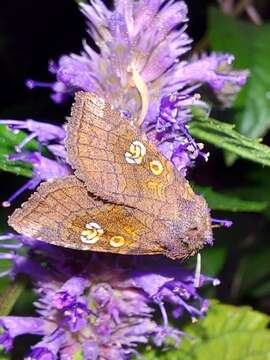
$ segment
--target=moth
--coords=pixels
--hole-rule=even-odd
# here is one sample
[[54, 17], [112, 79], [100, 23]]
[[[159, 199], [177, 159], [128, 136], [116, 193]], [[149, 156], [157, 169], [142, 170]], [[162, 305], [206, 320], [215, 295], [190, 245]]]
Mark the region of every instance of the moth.
[[81, 250], [138, 255], [148, 255], [161, 254], [174, 259], [183, 259], [193, 255], [206, 244], [212, 242], [212, 234], [211, 221], [207, 204], [201, 196], [195, 194], [186, 179], [182, 177], [168, 160], [162, 156], [152, 143], [119, 112], [114, 109], [103, 99], [92, 93], [86, 92], [77, 92], [67, 127], [66, 147], [68, 156], [68, 161], [74, 170], [74, 175], [58, 178], [42, 183], [35, 194], [9, 217], [9, 224], [19, 233], [56, 245]]

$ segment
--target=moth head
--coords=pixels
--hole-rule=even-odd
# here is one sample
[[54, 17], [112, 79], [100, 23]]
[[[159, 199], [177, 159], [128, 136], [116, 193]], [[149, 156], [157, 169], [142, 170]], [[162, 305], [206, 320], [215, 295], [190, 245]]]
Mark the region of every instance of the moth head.
[[171, 258], [176, 259], [184, 259], [196, 255], [198, 251], [207, 245], [212, 245], [213, 241], [213, 236], [211, 222], [210, 212], [206, 202], [201, 196], [195, 195], [193, 199], [194, 200], [181, 202], [180, 207], [180, 214], [179, 219], [172, 227], [171, 239], [166, 240], [166, 255]]

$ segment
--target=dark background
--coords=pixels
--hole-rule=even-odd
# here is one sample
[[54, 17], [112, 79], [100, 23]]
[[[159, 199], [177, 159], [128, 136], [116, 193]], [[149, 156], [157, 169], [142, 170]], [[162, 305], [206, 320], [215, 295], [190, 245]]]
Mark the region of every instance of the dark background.
[[[70, 110], [70, 103], [59, 105], [54, 104], [49, 97], [50, 90], [44, 89], [28, 90], [24, 84], [26, 79], [31, 78], [43, 81], [54, 81], [53, 76], [48, 73], [47, 66], [50, 59], [56, 60], [63, 54], [80, 51], [82, 38], [86, 37], [85, 22], [74, 0], [14, 0], [1, 2], [0, 9], [0, 67], [1, 95], [0, 118], [22, 119], [31, 118], [50, 122], [63, 123]], [[228, 248], [228, 255], [226, 263], [220, 275], [223, 284], [218, 291], [218, 297], [224, 301], [239, 303], [248, 303], [266, 312], [270, 312], [270, 304], [269, 297], [255, 300], [247, 294], [241, 295], [237, 288], [237, 280], [234, 275], [239, 262], [239, 257], [252, 252], [254, 248], [269, 246], [268, 237], [270, 230], [269, 222], [261, 215], [251, 214], [215, 214], [216, 216], [234, 219], [235, 225], [231, 230], [218, 230], [215, 242]], [[231, 168], [227, 168], [224, 164], [222, 152], [211, 148], [212, 155], [207, 165], [199, 162], [194, 170], [190, 172], [189, 177], [202, 185], [211, 185], [216, 189], [238, 187], [243, 183], [246, 173], [256, 166], [244, 161], [238, 161]], [[195, 43], [203, 37], [207, 24], [207, 6], [216, 3], [205, 0], [188, 0], [191, 21], [188, 30]], [[27, 180], [8, 173], [1, 173], [2, 181], [0, 202], [4, 200], [21, 184]], [[270, 4], [267, 0], [256, 2], [262, 16], [266, 21], [270, 16]], [[3, 211], [4, 220], [11, 210]], [[27, 194], [19, 199], [18, 203], [27, 198]]]

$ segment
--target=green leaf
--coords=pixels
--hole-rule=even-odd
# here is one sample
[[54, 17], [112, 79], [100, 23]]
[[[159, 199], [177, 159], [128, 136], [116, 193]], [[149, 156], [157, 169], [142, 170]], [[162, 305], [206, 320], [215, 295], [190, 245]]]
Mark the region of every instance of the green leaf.
[[18, 278], [15, 282], [9, 285], [0, 296], [0, 316], [4, 316], [9, 314], [20, 296], [24, 290], [25, 288], [25, 282], [22, 278]]
[[[7, 158], [8, 155], [15, 153], [15, 146], [21, 143], [26, 136], [26, 134], [22, 132], [15, 133], [11, 131], [4, 125], [0, 125], [0, 169], [4, 171], [15, 173], [15, 174], [30, 177], [32, 176], [32, 168], [30, 164], [25, 162], [19, 161], [9, 161]], [[37, 150], [37, 142], [33, 140], [25, 147], [26, 150], [33, 151]]]
[[198, 323], [186, 326], [184, 330], [193, 337], [191, 338], [185, 337], [178, 350], [167, 351], [166, 353], [158, 353], [157, 351], [147, 352], [144, 357], [148, 360], [153, 360], [158, 358], [164, 360], [211, 360], [215, 359], [222, 360], [270, 360], [270, 331], [266, 329], [269, 320], [268, 316], [253, 310], [248, 307], [238, 307], [227, 305], [214, 303], [210, 308], [208, 314], [204, 320], [198, 321]]
[[9, 354], [6, 354], [0, 353], [0, 360], [5, 360], [10, 359], [10, 358]]
[[[267, 285], [269, 286], [269, 283], [267, 284], [266, 280], [269, 279], [270, 271], [269, 267], [270, 249], [264, 248], [263, 249], [253, 250], [251, 254], [247, 254], [240, 259], [239, 265], [235, 275], [237, 279], [237, 285], [238, 289], [233, 290], [241, 295], [248, 293], [255, 296], [259, 293], [259, 289], [266, 291]], [[265, 287], [261, 287], [262, 283]]]
[[239, 132], [253, 138], [260, 137], [266, 133], [270, 128], [270, 92], [270, 74], [269, 67], [270, 49], [269, 45], [270, 41], [270, 24], [265, 23], [261, 26], [256, 26], [250, 22], [246, 22], [230, 16], [225, 15], [220, 11], [212, 7], [209, 14], [209, 35], [210, 45], [213, 50], [231, 53], [236, 57], [235, 64], [237, 68], [243, 69], [245, 68], [250, 70], [250, 76], [246, 86], [244, 86], [236, 100], [234, 106], [236, 110], [236, 127]]
[[218, 276], [218, 275], [222, 268], [225, 262], [227, 253], [225, 248], [218, 247], [214, 246], [216, 247], [209, 248], [202, 250], [202, 269], [204, 274], [208, 276], [214, 277]]
[[259, 298], [267, 296], [270, 294], [270, 281], [266, 282], [264, 282], [264, 283], [258, 286], [256, 286], [253, 290], [252, 288], [251, 295], [255, 298]]
[[247, 176], [245, 180], [245, 186], [241, 186], [240, 188], [234, 188], [233, 191], [236, 196], [239, 196], [244, 199], [260, 201], [266, 202], [267, 204], [266, 208], [263, 210], [263, 214], [270, 220], [270, 190], [269, 186], [270, 182], [270, 168], [257, 168]]
[[[4, 277], [0, 279], [0, 295], [4, 290], [10, 283], [10, 279], [8, 277]], [[1, 263], [0, 264], [0, 270], [2, 271], [4, 270]]]
[[233, 125], [218, 121], [208, 117], [202, 110], [195, 108], [193, 111], [194, 117], [189, 126], [190, 133], [196, 138], [214, 145], [225, 150], [228, 150], [237, 155], [245, 159], [265, 165], [270, 166], [270, 147], [260, 143], [260, 140], [252, 139], [240, 134], [239, 132], [235, 131]]
[[218, 210], [236, 212], [261, 212], [267, 208], [268, 203], [265, 201], [255, 201], [243, 200], [235, 196], [216, 192], [209, 187], [205, 187], [197, 185], [193, 186], [193, 187], [196, 192], [202, 194], [206, 200], [209, 206], [212, 210]]

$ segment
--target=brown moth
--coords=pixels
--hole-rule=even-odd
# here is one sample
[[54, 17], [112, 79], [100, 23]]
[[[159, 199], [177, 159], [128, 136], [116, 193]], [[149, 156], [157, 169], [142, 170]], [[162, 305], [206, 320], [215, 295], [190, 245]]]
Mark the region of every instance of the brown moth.
[[194, 194], [187, 180], [180, 176], [169, 161], [164, 158], [139, 130], [132, 126], [122, 114], [114, 109], [101, 98], [92, 93], [80, 92], [76, 94], [71, 116], [67, 125], [67, 134], [66, 145], [69, 162], [75, 171], [74, 175], [58, 178], [41, 184], [38, 189], [22, 207], [14, 212], [9, 219], [9, 223], [17, 232], [52, 244], [75, 249], [138, 255], [163, 254], [169, 257], [182, 259], [193, 255], [207, 243], [212, 242], [212, 232], [210, 216], [206, 202], [201, 196]]

